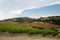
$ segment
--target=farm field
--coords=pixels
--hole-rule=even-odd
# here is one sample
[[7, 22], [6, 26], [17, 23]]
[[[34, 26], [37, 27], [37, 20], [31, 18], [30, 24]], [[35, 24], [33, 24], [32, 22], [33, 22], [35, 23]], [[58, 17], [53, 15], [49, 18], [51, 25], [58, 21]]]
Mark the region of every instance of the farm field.
[[[22, 18], [9, 19], [0, 21], [0, 40], [41, 40], [39, 39], [44, 40], [60, 40], [60, 19], [48, 19], [50, 20], [46, 19], [43, 20], [39, 19], [32, 19], [24, 17]], [[28, 19], [29, 19], [29, 20], [28, 21]]]
[[19, 25], [30, 26], [35, 27], [33, 26], [37, 27], [46, 28], [52, 28], [59, 27], [59, 25], [52, 24], [48, 23], [39, 22], [35, 22], [31, 23], [23, 23]]
[[60, 40], [60, 0], [0, 0], [0, 40]]
[[26, 33], [30, 35], [35, 34], [42, 34], [42, 36], [49, 35], [55, 36], [59, 34], [60, 34], [60, 32], [59, 33], [58, 28], [60, 30], [60, 28], [55, 27], [57, 28], [48, 27], [50, 28], [44, 28], [36, 26], [29, 26], [23, 25], [11, 24], [0, 24], [0, 33], [2, 33], [6, 32], [10, 34], [14, 34], [21, 33]]

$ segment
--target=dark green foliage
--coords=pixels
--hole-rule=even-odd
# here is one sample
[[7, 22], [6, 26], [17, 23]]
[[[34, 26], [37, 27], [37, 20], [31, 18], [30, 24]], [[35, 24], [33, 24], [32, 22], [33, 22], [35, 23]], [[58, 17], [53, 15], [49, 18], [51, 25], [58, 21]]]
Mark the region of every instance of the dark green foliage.
[[60, 25], [60, 16], [50, 16], [52, 17], [47, 17], [49, 18], [51, 22], [49, 22], [55, 24]]
[[24, 17], [20, 17], [22, 18], [15, 18], [17, 19], [16, 22], [25, 23], [30, 23], [36, 21], [36, 19], [32, 18]]
[[32, 26], [32, 28], [43, 29], [45, 28], [40, 27]]

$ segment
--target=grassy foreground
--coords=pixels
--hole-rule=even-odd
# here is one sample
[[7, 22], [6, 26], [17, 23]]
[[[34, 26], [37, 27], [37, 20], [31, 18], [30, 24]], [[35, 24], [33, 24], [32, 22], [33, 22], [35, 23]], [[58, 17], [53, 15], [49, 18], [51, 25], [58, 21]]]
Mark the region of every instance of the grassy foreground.
[[32, 34], [42, 34], [43, 36], [46, 35], [51, 35], [55, 36], [59, 34], [58, 29], [59, 28], [51, 28], [43, 29], [45, 28], [40, 28], [34, 27], [36, 28], [32, 27], [19, 25], [7, 24], [0, 24], [0, 32], [6, 32], [15, 34], [16, 33], [27, 33], [31, 35]]

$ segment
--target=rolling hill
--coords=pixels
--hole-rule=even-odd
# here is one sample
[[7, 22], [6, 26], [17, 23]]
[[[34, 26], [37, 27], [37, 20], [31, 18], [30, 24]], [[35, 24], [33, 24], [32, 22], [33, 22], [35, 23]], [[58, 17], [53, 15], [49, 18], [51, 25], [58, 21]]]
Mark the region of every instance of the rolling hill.
[[44, 28], [47, 27], [45, 28], [50, 27], [59, 27], [56, 25], [60, 25], [60, 16], [51, 16], [49, 17], [42, 17], [37, 19], [33, 18], [25, 17], [21, 17], [9, 19], [4, 20], [0, 21], [0, 23], [11, 24], [16, 24], [28, 26], [33, 26], [44, 27]]

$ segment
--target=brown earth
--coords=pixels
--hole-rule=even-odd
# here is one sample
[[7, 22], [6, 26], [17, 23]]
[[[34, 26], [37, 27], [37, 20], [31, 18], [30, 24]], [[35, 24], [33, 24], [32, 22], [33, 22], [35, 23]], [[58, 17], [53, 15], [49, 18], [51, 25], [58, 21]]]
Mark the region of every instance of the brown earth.
[[60, 40], [60, 38], [52, 37], [50, 37], [46, 36], [48, 37], [43, 37], [40, 35], [29, 35], [25, 34], [15, 35], [11, 36], [6, 34], [4, 34], [0, 36], [0, 40]]
[[31, 23], [23, 23], [19, 25], [30, 26], [35, 27], [33, 26], [37, 27], [48, 28], [55, 27], [53, 28], [58, 27], [60, 26], [57, 25], [48, 23], [38, 22], [35, 22]]

